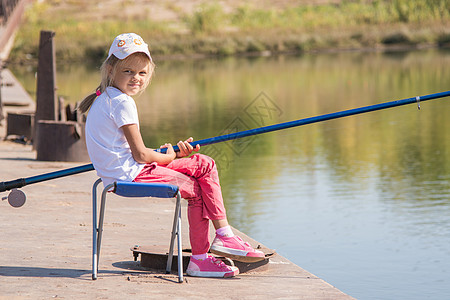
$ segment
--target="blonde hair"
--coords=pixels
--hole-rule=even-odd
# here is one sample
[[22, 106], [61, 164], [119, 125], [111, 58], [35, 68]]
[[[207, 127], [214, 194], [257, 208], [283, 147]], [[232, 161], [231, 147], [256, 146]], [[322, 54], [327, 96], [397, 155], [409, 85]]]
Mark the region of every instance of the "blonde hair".
[[130, 66], [132, 67], [139, 64], [147, 63], [149, 67], [149, 75], [141, 90], [140, 94], [144, 91], [150, 82], [154, 71], [155, 65], [145, 53], [137, 52], [130, 55], [124, 59], [119, 59], [113, 55], [107, 58], [103, 63], [100, 69], [101, 75], [101, 82], [94, 92], [85, 97], [79, 105], [78, 110], [82, 113], [86, 113], [90, 108], [94, 101], [97, 97], [97, 93], [103, 93], [107, 87], [112, 86], [114, 81], [116, 72], [124, 66]]

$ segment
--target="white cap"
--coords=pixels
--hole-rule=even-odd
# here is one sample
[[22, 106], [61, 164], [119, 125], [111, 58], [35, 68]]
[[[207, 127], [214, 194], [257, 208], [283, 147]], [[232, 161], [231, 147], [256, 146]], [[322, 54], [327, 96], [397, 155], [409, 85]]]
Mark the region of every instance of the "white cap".
[[108, 58], [113, 55], [120, 59], [123, 59], [132, 54], [138, 52], [145, 53], [149, 58], [151, 62], [152, 60], [148, 47], [148, 46], [140, 36], [134, 33], [125, 33], [117, 36], [114, 40], [109, 50]]

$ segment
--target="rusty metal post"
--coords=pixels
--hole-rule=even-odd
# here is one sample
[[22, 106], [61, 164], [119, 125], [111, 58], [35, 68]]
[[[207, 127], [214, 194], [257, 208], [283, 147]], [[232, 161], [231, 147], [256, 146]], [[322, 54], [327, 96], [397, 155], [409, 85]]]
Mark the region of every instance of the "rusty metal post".
[[2, 94], [1, 90], [2, 88], [2, 61], [0, 57], [0, 125], [4, 118], [3, 111]]
[[50, 31], [41, 31], [40, 36], [38, 66], [37, 75], [36, 114], [35, 118], [37, 123], [40, 120], [57, 120], [58, 113], [58, 109], [56, 93], [56, 73], [55, 52], [53, 42], [54, 32]]
[[58, 111], [56, 92], [56, 72], [55, 51], [53, 43], [53, 39], [56, 33], [52, 31], [41, 31], [40, 34], [39, 52], [38, 59], [37, 81], [36, 102], [36, 111], [34, 120], [35, 122], [33, 137], [33, 147], [37, 150], [39, 142], [36, 132], [37, 126], [40, 120], [48, 120], [57, 121]]

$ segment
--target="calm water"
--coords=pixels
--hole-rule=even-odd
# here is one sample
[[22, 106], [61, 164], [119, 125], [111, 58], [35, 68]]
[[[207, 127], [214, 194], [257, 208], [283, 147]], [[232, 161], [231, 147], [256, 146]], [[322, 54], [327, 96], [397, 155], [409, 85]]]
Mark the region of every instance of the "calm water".
[[[415, 104], [301, 127], [204, 147], [203, 152], [213, 156], [219, 165], [224, 196], [231, 224], [348, 294], [359, 299], [450, 299], [450, 132], [450, 98], [421, 103], [420, 112]], [[149, 146], [156, 147], [167, 141], [174, 142], [190, 136], [201, 139], [226, 133], [399, 99], [450, 90], [450, 51], [429, 50], [404, 53], [347, 53], [241, 59], [176, 61], [160, 62], [151, 86], [137, 101], [140, 113], [142, 131]], [[95, 68], [78, 65], [59, 67], [57, 80], [60, 94], [73, 103], [95, 88], [99, 78]], [[33, 94], [36, 89], [32, 70], [12, 70]]]

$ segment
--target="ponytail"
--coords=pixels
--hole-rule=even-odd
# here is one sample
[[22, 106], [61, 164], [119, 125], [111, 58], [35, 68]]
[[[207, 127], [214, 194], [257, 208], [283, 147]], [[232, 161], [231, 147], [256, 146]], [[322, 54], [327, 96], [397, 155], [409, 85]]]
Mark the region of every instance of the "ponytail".
[[107, 87], [111, 85], [113, 80], [112, 77], [112, 71], [119, 60], [119, 59], [112, 55], [106, 59], [102, 64], [100, 68], [101, 76], [101, 84], [97, 87], [95, 92], [90, 94], [84, 98], [77, 108], [82, 114], [86, 113], [89, 110], [97, 96], [105, 91]]
[[82, 114], [86, 113], [90, 108], [97, 97], [98, 95], [97, 91], [100, 91], [100, 86], [99, 86], [94, 93], [90, 94], [84, 98], [77, 108]]

